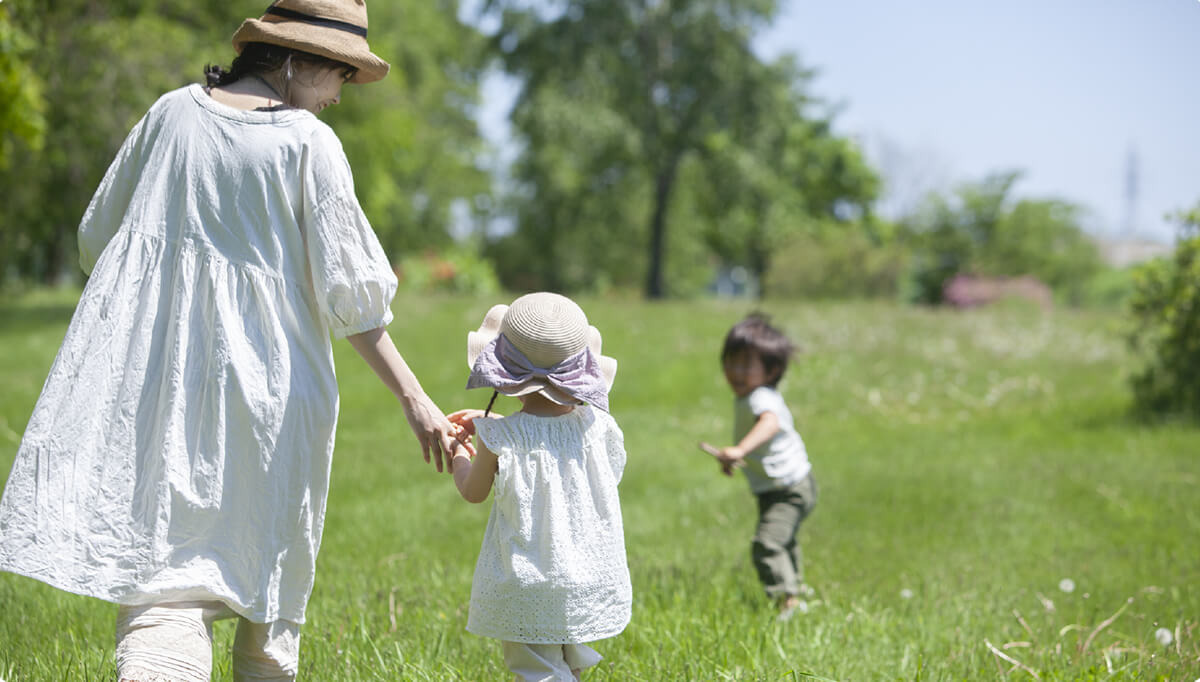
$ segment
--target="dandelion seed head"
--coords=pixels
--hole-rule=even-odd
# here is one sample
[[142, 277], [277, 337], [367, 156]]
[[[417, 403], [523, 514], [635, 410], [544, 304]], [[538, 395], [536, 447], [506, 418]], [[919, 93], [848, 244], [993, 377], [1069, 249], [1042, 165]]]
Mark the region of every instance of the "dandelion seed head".
[[1062, 592], [1066, 593], [1070, 593], [1074, 591], [1076, 586], [1073, 580], [1069, 578], [1063, 578], [1059, 583], [1059, 588]]
[[1155, 638], [1163, 647], [1169, 646], [1173, 641], [1173, 636], [1170, 630], [1166, 628], [1160, 627], [1155, 632]]
[[908, 588], [903, 588], [905, 589], [900, 590], [899, 596], [903, 599], [907, 600], [913, 598], [914, 594], [912, 590]]

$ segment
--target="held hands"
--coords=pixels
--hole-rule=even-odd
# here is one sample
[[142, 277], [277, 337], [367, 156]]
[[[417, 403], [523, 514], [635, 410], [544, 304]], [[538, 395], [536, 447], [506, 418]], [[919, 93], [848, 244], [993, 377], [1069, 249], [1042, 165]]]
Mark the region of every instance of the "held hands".
[[[470, 437], [462, 425], [453, 423], [442, 414], [427, 396], [403, 405], [409, 423], [421, 446], [425, 461], [429, 463], [432, 459], [439, 473], [452, 469], [452, 458], [460, 447], [466, 449], [473, 457], [474, 451], [470, 443]], [[445, 460], [445, 468], [443, 464], [443, 456]]]
[[727, 476], [732, 476], [734, 469], [745, 466], [744, 459], [746, 453], [740, 448], [736, 446], [731, 446], [722, 448], [718, 448], [706, 442], [702, 441], [698, 444], [701, 450], [717, 459], [720, 464], [722, 473]]
[[463, 445], [463, 450], [451, 454], [449, 461], [452, 474], [454, 458], [458, 456], [466, 456], [469, 460], [474, 458], [476, 451], [472, 443], [475, 432], [474, 419], [484, 417], [484, 411], [476, 409], [462, 409], [446, 415], [447, 419], [456, 430], [456, 438]]

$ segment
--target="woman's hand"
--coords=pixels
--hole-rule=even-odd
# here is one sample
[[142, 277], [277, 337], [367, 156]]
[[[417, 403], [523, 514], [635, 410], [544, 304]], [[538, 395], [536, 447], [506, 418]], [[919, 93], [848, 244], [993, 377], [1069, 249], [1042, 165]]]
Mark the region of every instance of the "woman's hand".
[[468, 438], [462, 424], [453, 424], [425, 393], [416, 377], [396, 348], [391, 338], [382, 327], [359, 334], [348, 336], [348, 340], [383, 382], [400, 401], [408, 421], [421, 446], [425, 462], [433, 461], [439, 473], [450, 468], [454, 452], [460, 447], [467, 447], [470, 452], [475, 453], [465, 442]]
[[470, 435], [462, 425], [451, 422], [424, 393], [413, 399], [402, 401], [407, 419], [421, 446], [425, 462], [433, 461], [438, 472], [452, 471], [452, 459], [458, 448], [465, 448], [473, 456], [474, 450], [469, 443]]

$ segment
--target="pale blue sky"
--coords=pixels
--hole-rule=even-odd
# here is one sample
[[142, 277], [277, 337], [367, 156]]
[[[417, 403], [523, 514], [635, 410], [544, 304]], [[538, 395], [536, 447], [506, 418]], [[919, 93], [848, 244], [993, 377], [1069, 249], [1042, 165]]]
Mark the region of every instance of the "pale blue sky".
[[[1014, 190], [1019, 197], [1065, 199], [1085, 206], [1088, 230], [1109, 236], [1121, 232], [1127, 223], [1126, 177], [1131, 155], [1136, 161], [1138, 188], [1134, 219], [1139, 237], [1170, 241], [1176, 230], [1162, 215], [1200, 202], [1200, 0], [921, 0], [905, 3], [858, 0], [787, 0], [777, 22], [755, 40], [759, 54], [768, 57], [787, 51], [798, 54], [804, 65], [818, 70], [810, 92], [837, 107], [836, 130], [855, 138], [892, 184], [880, 207], [885, 214], [913, 206], [923, 191], [978, 180], [994, 170], [1023, 169], [1026, 175]], [[502, 145], [508, 131], [503, 118], [511, 102], [513, 84], [500, 77], [486, 83], [481, 123], [486, 135]]]

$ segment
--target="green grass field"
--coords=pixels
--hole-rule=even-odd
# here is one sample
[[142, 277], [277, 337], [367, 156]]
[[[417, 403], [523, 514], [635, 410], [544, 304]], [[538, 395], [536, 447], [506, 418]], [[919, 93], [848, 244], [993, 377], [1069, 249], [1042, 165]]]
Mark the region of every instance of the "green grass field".
[[[1200, 671], [1200, 428], [1174, 425], [1145, 426], [1127, 418], [1126, 357], [1116, 314], [1059, 310], [1049, 314], [1008, 306], [969, 312], [927, 310], [879, 303], [773, 303], [763, 306], [806, 350], [781, 385], [810, 451], [821, 493], [817, 509], [802, 529], [807, 581], [815, 590], [809, 612], [780, 625], [760, 593], [748, 558], [755, 506], [743, 480], [723, 478], [696, 441], [729, 442], [732, 404], [716, 360], [724, 330], [751, 308], [748, 302], [581, 301], [620, 366], [612, 397], [613, 413], [625, 431], [629, 462], [621, 490], [635, 598], [634, 620], [622, 635], [595, 645], [606, 658], [584, 680], [1197, 680]], [[397, 404], [344, 342], [337, 343], [342, 413], [325, 536], [302, 645], [302, 678], [310, 680], [505, 680], [497, 644], [464, 632], [472, 569], [489, 507], [461, 502], [450, 479], [424, 464]], [[0, 574], [0, 680], [112, 680], [113, 605], [56, 591], [30, 580]], [[72, 292], [43, 292], [0, 303], [0, 475], [5, 476], [73, 308]], [[446, 410], [486, 403], [485, 391], [465, 392], [465, 337], [495, 300], [414, 297], [397, 300], [392, 335], [434, 399]], [[219, 624], [215, 679], [228, 680], [232, 622]]]

